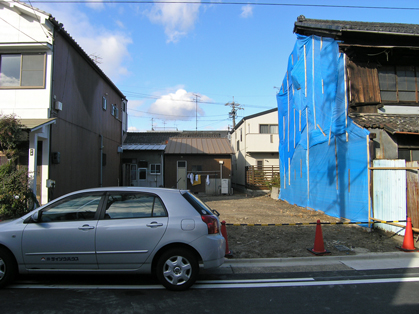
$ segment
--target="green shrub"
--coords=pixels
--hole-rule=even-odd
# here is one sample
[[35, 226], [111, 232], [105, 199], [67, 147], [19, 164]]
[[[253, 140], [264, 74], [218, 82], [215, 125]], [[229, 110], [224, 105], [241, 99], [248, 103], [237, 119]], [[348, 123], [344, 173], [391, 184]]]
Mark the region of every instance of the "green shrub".
[[0, 115], [0, 151], [6, 156], [8, 160], [5, 164], [0, 166], [0, 219], [4, 219], [20, 217], [34, 207], [36, 199], [28, 185], [28, 172], [26, 167], [18, 167], [16, 161], [18, 154], [18, 145], [21, 138], [22, 130], [22, 126], [14, 115], [4, 116]]

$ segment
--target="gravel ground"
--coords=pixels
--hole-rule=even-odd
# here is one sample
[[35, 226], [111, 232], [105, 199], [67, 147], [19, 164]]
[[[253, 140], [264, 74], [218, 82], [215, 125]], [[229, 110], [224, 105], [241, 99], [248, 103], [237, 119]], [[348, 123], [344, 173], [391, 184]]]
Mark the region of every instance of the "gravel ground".
[[[319, 248], [321, 238], [316, 239], [316, 224], [300, 226], [237, 226], [228, 224], [273, 224], [296, 223], [315, 223], [318, 219], [322, 222], [338, 222], [342, 220], [324, 214], [320, 212], [306, 209], [280, 200], [275, 200], [267, 196], [250, 197], [245, 194], [237, 194], [229, 196], [199, 196], [207, 205], [220, 213], [220, 220], [227, 223], [227, 236], [229, 248], [235, 258], [299, 257], [314, 256], [307, 249]], [[375, 252], [400, 252], [395, 246], [401, 246], [404, 237], [376, 229], [372, 231], [359, 225], [345, 225], [321, 225], [324, 247], [333, 255], [354, 255], [358, 253]]]

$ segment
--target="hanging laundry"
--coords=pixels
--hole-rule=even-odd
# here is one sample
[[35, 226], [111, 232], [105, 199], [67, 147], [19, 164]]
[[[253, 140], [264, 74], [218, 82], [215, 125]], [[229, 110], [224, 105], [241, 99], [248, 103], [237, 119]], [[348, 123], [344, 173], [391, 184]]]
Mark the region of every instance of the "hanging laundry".
[[193, 173], [190, 173], [190, 181], [193, 186], [194, 183], [194, 177]]
[[207, 175], [206, 180], [206, 184], [209, 185], [210, 185], [210, 182], [209, 175]]
[[201, 184], [201, 175], [195, 175], [195, 180], [193, 184], [193, 185], [197, 185]]

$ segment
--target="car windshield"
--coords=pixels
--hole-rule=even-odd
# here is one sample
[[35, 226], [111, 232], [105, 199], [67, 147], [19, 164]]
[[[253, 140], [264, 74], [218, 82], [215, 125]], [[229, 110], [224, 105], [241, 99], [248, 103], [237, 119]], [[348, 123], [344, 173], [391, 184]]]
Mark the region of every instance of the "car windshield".
[[202, 215], [213, 215], [213, 214], [210, 208], [203, 202], [201, 200], [190, 193], [188, 192], [186, 192], [182, 194], [185, 199]]

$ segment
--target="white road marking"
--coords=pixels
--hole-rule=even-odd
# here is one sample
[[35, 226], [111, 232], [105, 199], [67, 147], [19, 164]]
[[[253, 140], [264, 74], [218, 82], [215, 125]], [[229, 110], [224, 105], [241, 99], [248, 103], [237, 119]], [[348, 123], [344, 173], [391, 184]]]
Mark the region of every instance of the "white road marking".
[[[407, 277], [405, 278], [390, 278], [368, 279], [340, 280], [317, 281], [312, 278], [269, 279], [243, 280], [228, 280], [200, 281], [191, 287], [194, 289], [220, 289], [243, 288], [256, 288], [279, 287], [290, 287], [313, 286], [342, 285], [376, 284], [391, 283], [419, 282], [419, 277]], [[7, 287], [13, 289], [72, 289], [95, 290], [151, 290], [164, 289], [164, 287], [160, 285], [77, 285], [65, 284], [61, 285], [35, 284], [16, 283]]]

